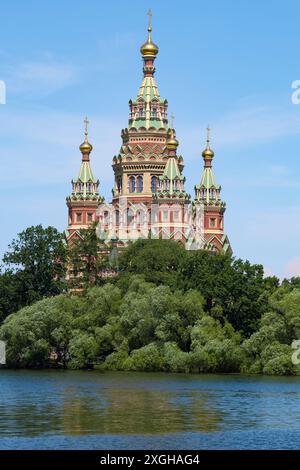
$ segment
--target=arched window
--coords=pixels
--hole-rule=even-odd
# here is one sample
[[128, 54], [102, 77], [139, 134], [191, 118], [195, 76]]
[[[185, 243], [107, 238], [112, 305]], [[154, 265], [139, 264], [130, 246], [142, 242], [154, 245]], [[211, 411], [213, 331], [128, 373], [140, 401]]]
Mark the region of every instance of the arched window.
[[127, 225], [129, 225], [133, 222], [134, 218], [134, 214], [131, 208], [127, 208]]
[[152, 176], [151, 179], [151, 190], [152, 192], [156, 192], [157, 190], [157, 178], [156, 176]]
[[116, 225], [118, 226], [120, 222], [120, 215], [119, 210], [116, 210], [115, 215]]
[[122, 179], [120, 176], [117, 180], [117, 185], [118, 191], [121, 191], [122, 185]]
[[136, 181], [134, 176], [130, 176], [129, 181], [129, 191], [130, 193], [134, 193], [136, 190]]
[[104, 224], [108, 224], [109, 222], [109, 215], [108, 211], [105, 211], [104, 214]]
[[143, 178], [141, 175], [137, 177], [137, 192], [141, 193], [143, 190]]
[[136, 214], [136, 222], [139, 224], [143, 224], [144, 222], [144, 215], [143, 211], [138, 211]]

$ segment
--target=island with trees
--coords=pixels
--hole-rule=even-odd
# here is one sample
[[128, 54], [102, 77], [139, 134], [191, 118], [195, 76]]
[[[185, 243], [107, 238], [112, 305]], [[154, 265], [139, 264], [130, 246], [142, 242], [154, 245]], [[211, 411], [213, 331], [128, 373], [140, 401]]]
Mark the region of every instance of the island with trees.
[[[292, 361], [292, 343], [300, 338], [300, 277], [281, 281], [275, 277], [264, 277], [263, 267], [228, 255], [214, 254], [207, 251], [186, 251], [182, 245], [170, 240], [154, 239], [138, 240], [119, 253], [115, 254], [112, 246], [110, 256], [98, 257], [100, 241], [93, 228], [84, 231], [71, 248], [66, 246], [63, 235], [52, 227], [35, 226], [25, 230], [12, 242], [3, 258], [0, 279], [0, 339], [6, 343], [7, 367], [18, 368], [41, 368], [56, 367], [72, 369], [94, 368], [99, 370], [154, 371], [196, 373], [234, 373], [280, 375], [299, 375], [300, 367]], [[73, 276], [68, 282], [67, 269], [72, 264]]]

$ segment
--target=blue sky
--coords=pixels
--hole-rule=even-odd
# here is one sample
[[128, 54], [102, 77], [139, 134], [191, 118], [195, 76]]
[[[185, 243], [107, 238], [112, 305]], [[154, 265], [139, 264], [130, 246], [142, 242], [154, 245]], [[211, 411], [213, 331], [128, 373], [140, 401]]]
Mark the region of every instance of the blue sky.
[[83, 117], [88, 114], [90, 121], [90, 139], [94, 146], [92, 161], [94, 172], [100, 179], [102, 193], [109, 199], [113, 182], [111, 160], [120, 148], [120, 129], [126, 127], [128, 116], [128, 100], [136, 96], [142, 77], [142, 64], [139, 48], [146, 38], [147, 11], [150, 6], [153, 11], [153, 38], [160, 48], [156, 64], [156, 78], [161, 96], [169, 100], [169, 111], [174, 111], [177, 134], [185, 161], [186, 188], [193, 195], [193, 185], [199, 182], [202, 166], [201, 152], [205, 141], [205, 128], [209, 122], [212, 129], [212, 146], [215, 151], [214, 169], [227, 207], [225, 224], [235, 255], [264, 265], [267, 273], [273, 273], [281, 277], [300, 274], [300, 157], [300, 105], [291, 104], [292, 82], [300, 77], [299, 61], [300, 43], [299, 29], [300, 3], [292, 0], [282, 1], [176, 1], [137, 0], [107, 2], [88, 0], [84, 2], [71, 0], [42, 2], [34, 0], [12, 1], [1, 5], [0, 54], [0, 79], [5, 81], [7, 89], [6, 105], [0, 105], [1, 172], [0, 177], [1, 216], [0, 253], [4, 252], [11, 239], [26, 226], [38, 224], [53, 225], [63, 231], [67, 222], [65, 198], [70, 193], [70, 179], [78, 173], [80, 161], [79, 145], [83, 137]]

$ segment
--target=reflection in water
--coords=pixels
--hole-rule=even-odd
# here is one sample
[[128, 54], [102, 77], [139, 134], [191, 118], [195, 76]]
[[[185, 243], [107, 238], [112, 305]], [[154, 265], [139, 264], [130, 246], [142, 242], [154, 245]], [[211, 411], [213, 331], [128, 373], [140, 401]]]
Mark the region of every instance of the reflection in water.
[[88, 399], [74, 395], [65, 399], [62, 416], [62, 427], [65, 434], [157, 434], [195, 430], [207, 432], [218, 429], [218, 415], [216, 410], [206, 408], [207, 401], [192, 392], [185, 401], [183, 396], [174, 400], [174, 393], [163, 391], [136, 390], [132, 389], [122, 390], [113, 389], [99, 392], [99, 396]]
[[43, 371], [16, 371], [0, 370], [0, 438], [27, 437], [33, 438], [51, 436], [58, 439], [70, 437], [78, 439], [79, 436], [112, 436], [139, 438], [145, 437], [145, 442], [149, 442], [150, 434], [159, 440], [177, 435], [184, 436], [194, 435], [198, 436], [215, 436], [219, 433], [225, 439], [233, 433], [247, 432], [254, 436], [258, 433], [269, 432], [300, 431], [300, 378], [265, 378], [232, 376], [119, 373]]

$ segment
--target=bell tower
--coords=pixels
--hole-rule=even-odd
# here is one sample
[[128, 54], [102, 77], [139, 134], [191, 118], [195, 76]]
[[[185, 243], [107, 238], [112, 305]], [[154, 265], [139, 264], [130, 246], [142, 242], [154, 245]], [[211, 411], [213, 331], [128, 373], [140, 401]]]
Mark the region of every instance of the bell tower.
[[158, 188], [159, 178], [163, 173], [168, 158], [166, 146], [168, 129], [169, 129], [167, 115], [168, 101], [160, 97], [157, 85], [154, 77], [155, 71], [154, 63], [160, 48], [152, 41], [152, 14], [149, 10], [148, 35], [146, 42], [140, 48], [143, 64], [143, 78], [136, 98], [129, 101], [129, 112], [128, 127], [121, 131], [122, 144], [119, 154], [113, 158], [114, 181], [113, 196], [113, 203], [119, 203], [119, 199], [125, 196], [130, 203], [143, 203], [147, 205], [151, 204], [152, 196]]

